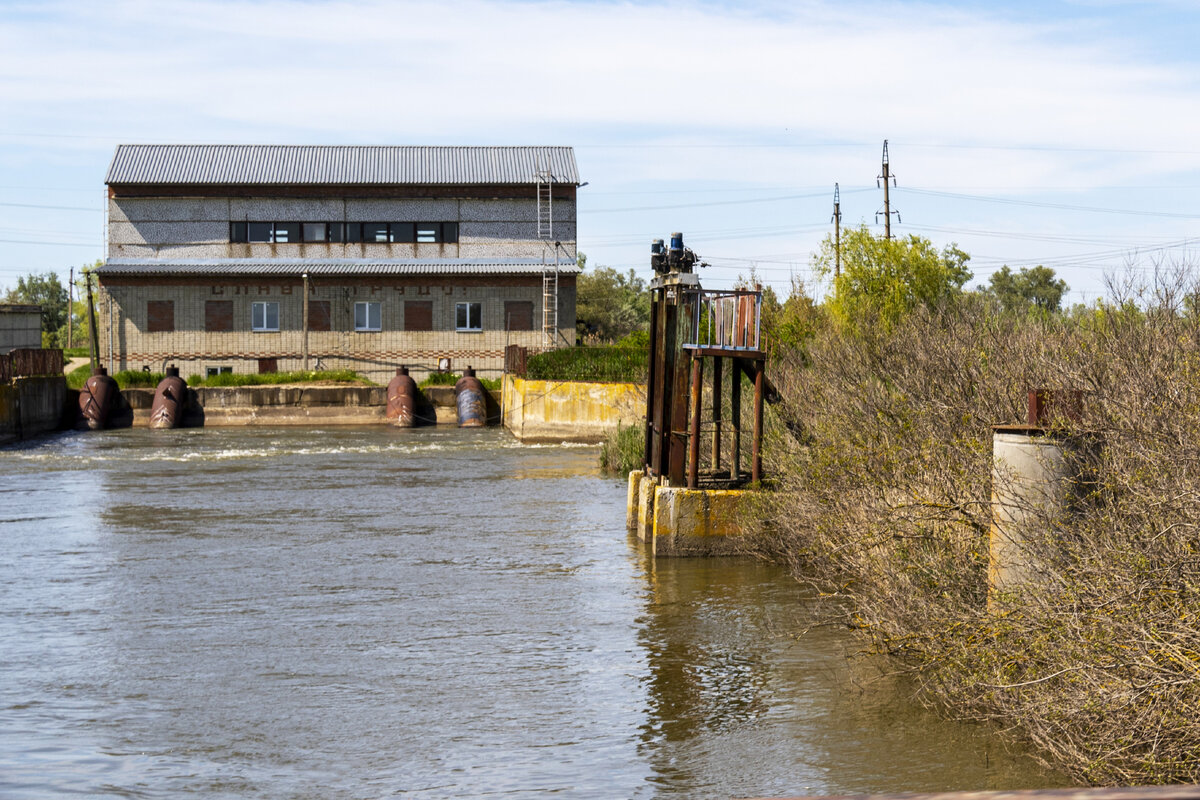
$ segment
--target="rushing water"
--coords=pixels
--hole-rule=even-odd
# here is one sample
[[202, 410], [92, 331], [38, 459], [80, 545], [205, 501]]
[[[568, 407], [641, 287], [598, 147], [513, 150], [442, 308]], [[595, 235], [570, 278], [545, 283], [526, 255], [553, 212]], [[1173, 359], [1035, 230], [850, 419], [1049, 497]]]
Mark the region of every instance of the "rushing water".
[[914, 707], [894, 685], [864, 679], [847, 632], [824, 629], [795, 638], [806, 600], [797, 584], [769, 565], [731, 560], [650, 560], [624, 530], [625, 482], [598, 477], [594, 448], [519, 445], [500, 430], [244, 429], [75, 433], [0, 451], [0, 796], [253, 797], [366, 798], [549, 794], [585, 797], [697, 797], [1030, 787], [1055, 781], [975, 727], [947, 724]]

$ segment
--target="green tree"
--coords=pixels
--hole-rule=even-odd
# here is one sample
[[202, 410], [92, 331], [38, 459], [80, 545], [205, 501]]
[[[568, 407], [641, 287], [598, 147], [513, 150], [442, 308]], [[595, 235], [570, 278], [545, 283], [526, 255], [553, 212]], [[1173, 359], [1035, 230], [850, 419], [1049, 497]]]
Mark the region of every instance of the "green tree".
[[1049, 313], [1057, 312], [1060, 308], [1062, 297], [1070, 289], [1064, 280], [1056, 278], [1054, 270], [1041, 265], [1031, 268], [1021, 268], [1016, 274], [1006, 265], [989, 276], [989, 285], [984, 292], [996, 298], [1006, 312], [1023, 312], [1033, 308]]
[[43, 340], [43, 346], [58, 347], [57, 334], [66, 325], [68, 314], [68, 292], [54, 271], [40, 274], [31, 274], [19, 278], [16, 287], [8, 291], [4, 297], [6, 303], [33, 304], [40, 305]]
[[576, 284], [576, 309], [577, 331], [580, 338], [602, 342], [615, 342], [628, 336], [635, 331], [647, 329], [649, 325], [650, 305], [645, 283], [631, 268], [625, 275], [612, 268], [601, 266], [590, 271], [586, 270], [586, 256], [581, 253], [578, 261], [585, 271], [578, 276]]
[[890, 240], [871, 233], [865, 225], [843, 231], [841, 242], [841, 273], [834, 278], [835, 255], [833, 236], [827, 236], [813, 262], [818, 274], [825, 278], [833, 277], [833, 296], [828, 302], [829, 311], [836, 320], [854, 330], [873, 323], [887, 328], [919, 305], [933, 307], [960, 294], [962, 287], [972, 276], [966, 265], [970, 256], [952, 243], [939, 252], [929, 240], [915, 235]]

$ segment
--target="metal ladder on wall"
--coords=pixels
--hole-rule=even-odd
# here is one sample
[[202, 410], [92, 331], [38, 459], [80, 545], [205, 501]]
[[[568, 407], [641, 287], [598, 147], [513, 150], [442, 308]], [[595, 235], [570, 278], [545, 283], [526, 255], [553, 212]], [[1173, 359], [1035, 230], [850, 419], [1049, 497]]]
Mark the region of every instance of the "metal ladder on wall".
[[539, 168], [535, 174], [537, 194], [537, 237], [542, 243], [542, 271], [543, 303], [542, 314], [543, 346], [552, 347], [557, 343], [558, 333], [558, 291], [559, 243], [553, 240], [553, 174], [548, 168]]

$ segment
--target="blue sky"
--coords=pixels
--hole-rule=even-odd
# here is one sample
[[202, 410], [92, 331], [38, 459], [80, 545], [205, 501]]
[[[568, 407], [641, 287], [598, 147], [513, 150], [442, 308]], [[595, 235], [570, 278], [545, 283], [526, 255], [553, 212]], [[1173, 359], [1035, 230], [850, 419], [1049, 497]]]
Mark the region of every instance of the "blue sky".
[[75, 267], [103, 256], [103, 176], [115, 145], [122, 142], [444, 144], [557, 144], [574, 146], [585, 186], [580, 192], [579, 243], [591, 263], [647, 272], [649, 240], [677, 229], [711, 265], [701, 277], [712, 288], [724, 287], [750, 269], [783, 291], [795, 275], [820, 292], [810, 272], [811, 256], [830, 229], [834, 185], [841, 184], [843, 225], [873, 224], [884, 199], [876, 186], [883, 140], [889, 139], [896, 235], [924, 235], [940, 246], [955, 241], [971, 255], [977, 283], [1000, 266], [1052, 265], [1072, 286], [1072, 302], [1102, 294], [1105, 272], [1195, 259], [1200, 231], [1200, 64], [1194, 43], [1200, 31], [1200, 5], [1192, 2], [835, 3], [403, 2], [142, 2], [0, 2], [0, 286], [12, 286], [20, 274]]

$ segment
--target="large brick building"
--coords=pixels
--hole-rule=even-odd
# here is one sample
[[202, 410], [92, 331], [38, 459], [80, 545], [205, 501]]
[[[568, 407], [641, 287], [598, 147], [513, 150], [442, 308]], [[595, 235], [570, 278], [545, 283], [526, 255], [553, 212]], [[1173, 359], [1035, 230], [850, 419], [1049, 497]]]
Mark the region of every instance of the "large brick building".
[[575, 342], [576, 191], [580, 183], [572, 149], [563, 147], [432, 147], [119, 145], [108, 172], [107, 260], [99, 269], [98, 308], [101, 358], [114, 369], [160, 369], [168, 362], [178, 363], [184, 374], [350, 368], [384, 381], [396, 365], [433, 369], [440, 364], [499, 372], [507, 343], [549, 348]]

